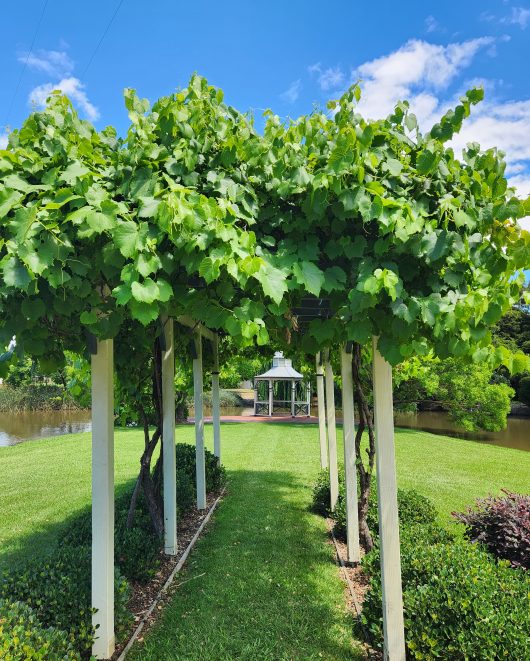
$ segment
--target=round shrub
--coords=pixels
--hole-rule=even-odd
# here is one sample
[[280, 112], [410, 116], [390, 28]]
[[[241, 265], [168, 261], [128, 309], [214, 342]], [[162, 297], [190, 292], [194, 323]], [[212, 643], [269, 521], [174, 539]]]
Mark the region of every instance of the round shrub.
[[80, 660], [81, 656], [73, 648], [67, 634], [52, 627], [44, 628], [31, 608], [23, 603], [0, 600], [0, 658], [12, 661], [27, 661], [40, 660], [53, 661]]
[[[399, 520], [401, 527], [416, 524], [435, 524], [437, 517], [437, 513], [432, 501], [412, 489], [408, 490], [398, 489], [397, 494]], [[334, 533], [341, 540], [346, 541], [346, 501], [343, 471], [339, 476], [339, 496], [335, 510], [331, 515], [335, 522]], [[375, 541], [379, 534], [378, 524], [378, 514], [376, 481], [374, 477], [371, 485], [367, 523]]]
[[[530, 621], [528, 617], [530, 578], [526, 572], [511, 569], [506, 561], [498, 563], [479, 547], [470, 544], [464, 540], [433, 542], [425, 526], [410, 526], [402, 537], [401, 557], [406, 641], [409, 657], [413, 659], [443, 659], [452, 660], [483, 659], [487, 660], [508, 659], [515, 661], [530, 658]], [[377, 550], [367, 555], [364, 565], [371, 573], [370, 585], [364, 601], [362, 619], [372, 633], [376, 646], [382, 647], [381, 576], [375, 569], [379, 562]]]
[[[205, 462], [206, 488], [208, 492], [216, 492], [220, 490], [226, 481], [226, 472], [224, 467], [219, 464], [217, 457], [212, 453], [205, 449]], [[180, 471], [185, 472], [191, 480], [195, 490], [196, 480], [196, 472], [195, 447], [188, 444], [177, 443], [176, 448], [177, 480]]]

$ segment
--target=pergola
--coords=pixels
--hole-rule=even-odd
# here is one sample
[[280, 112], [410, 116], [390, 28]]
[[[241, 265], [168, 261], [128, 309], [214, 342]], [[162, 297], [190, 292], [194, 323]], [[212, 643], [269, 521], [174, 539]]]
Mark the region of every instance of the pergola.
[[[274, 416], [274, 409], [289, 409], [292, 417], [300, 414], [310, 417], [311, 399], [311, 388], [310, 383], [306, 383], [305, 393], [300, 392], [304, 377], [292, 367], [292, 360], [283, 356], [283, 352], [279, 351], [274, 354], [271, 369], [254, 377], [254, 415], [265, 413], [269, 416]], [[302, 400], [301, 395], [306, 395]]]
[[[96, 340], [91, 359], [92, 387], [92, 590], [93, 625], [98, 629], [92, 652], [96, 659], [109, 659], [115, 650], [114, 617], [114, 424], [113, 379], [113, 340]], [[162, 435], [164, 511], [164, 550], [167, 555], [177, 555], [176, 462], [175, 453], [174, 322], [191, 329], [193, 336], [193, 361], [197, 487], [196, 491], [197, 509], [206, 509], [206, 482], [205, 478], [202, 351], [204, 338], [211, 342], [214, 354], [214, 366], [211, 373], [214, 443], [214, 451], [219, 461], [221, 456], [218, 337], [216, 332], [186, 316], [163, 318], [162, 359], [163, 430]], [[373, 345], [374, 419], [375, 417], [379, 522], [383, 592], [383, 613], [386, 659], [404, 661], [405, 651], [395, 464], [392, 392], [392, 368], [379, 353], [375, 337]], [[357, 564], [360, 560], [355, 443], [352, 356], [347, 344], [340, 347], [343, 405], [344, 456], [346, 497], [348, 562]], [[321, 466], [329, 469], [332, 510], [336, 507], [338, 495], [338, 470], [333, 371], [330, 360], [330, 349], [322, 349], [316, 356], [317, 391]], [[277, 354], [278, 368], [280, 359], [288, 360]]]
[[[98, 632], [91, 651], [96, 659], [108, 659], [113, 655], [115, 647], [114, 616], [114, 394], [113, 379], [114, 363], [112, 339], [94, 341], [91, 360], [92, 392], [92, 595], [91, 605], [94, 610], [91, 621]], [[185, 315], [175, 319], [164, 317], [161, 321], [163, 328], [162, 345], [162, 387], [163, 421], [162, 437], [163, 473], [164, 552], [168, 555], [177, 555], [176, 453], [175, 448], [175, 365], [174, 340], [175, 322], [190, 329], [193, 334], [192, 349], [195, 415], [196, 475], [196, 503], [199, 510], [206, 509], [203, 394], [203, 338], [211, 343], [215, 362], [211, 374], [214, 444], [214, 453], [220, 462], [221, 455], [218, 342], [218, 335]]]

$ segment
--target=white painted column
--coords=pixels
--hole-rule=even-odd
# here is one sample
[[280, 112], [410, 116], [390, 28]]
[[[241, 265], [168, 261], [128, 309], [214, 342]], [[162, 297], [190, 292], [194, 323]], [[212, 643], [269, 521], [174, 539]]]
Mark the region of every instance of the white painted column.
[[356, 466], [354, 410], [352, 362], [352, 354], [346, 352], [346, 348], [342, 345], [341, 353], [342, 398], [343, 420], [344, 452], [346, 511], [347, 535], [347, 562], [356, 563], [360, 562], [359, 530], [358, 515], [357, 481]]
[[214, 370], [212, 373], [212, 411], [213, 425], [214, 447], [214, 453], [220, 464], [221, 460], [221, 440], [220, 417], [220, 401], [219, 378], [219, 361], [218, 340], [218, 336], [216, 335], [213, 345], [214, 355]]
[[195, 424], [196, 458], [196, 480], [197, 502], [197, 508], [201, 510], [206, 508], [206, 489], [205, 466], [204, 439], [204, 421], [203, 398], [203, 377], [202, 354], [202, 337], [199, 331], [195, 336], [195, 345], [197, 358], [193, 359], [194, 394]]
[[296, 384], [295, 380], [291, 380], [291, 416], [294, 417], [295, 415], [295, 409], [296, 389]]
[[334, 379], [332, 367], [329, 358], [329, 351], [327, 351], [324, 367], [325, 377], [326, 410], [328, 437], [328, 455], [330, 483], [330, 506], [332, 511], [334, 511], [337, 503], [339, 486], [338, 479], [337, 453], [336, 430], [335, 402], [334, 391]]
[[92, 649], [92, 655], [98, 659], [107, 659], [111, 657], [115, 648], [114, 615], [114, 404], [113, 381], [113, 340], [97, 340], [95, 353], [91, 358], [92, 404], [92, 608], [97, 610], [92, 616], [93, 627], [97, 627], [96, 636]]
[[255, 380], [254, 383], [254, 415], [257, 415], [257, 409], [258, 395], [259, 381]]
[[311, 417], [311, 385], [310, 380], [307, 384], [306, 388], [307, 408], [307, 417]]
[[165, 349], [162, 353], [162, 395], [163, 417], [162, 445], [163, 459], [164, 528], [164, 552], [169, 555], [177, 555], [177, 515], [176, 492], [176, 460], [175, 437], [175, 387], [174, 380], [175, 374], [174, 341], [174, 323], [172, 318], [162, 318]]
[[273, 381], [269, 379], [269, 390], [268, 394], [269, 398], [269, 410], [268, 415], [272, 417], [273, 409]]
[[399, 526], [397, 500], [397, 492], [395, 460], [392, 386], [392, 367], [381, 355], [377, 349], [377, 338], [373, 337], [373, 364], [374, 410], [376, 441], [376, 463], [378, 490], [378, 506], [380, 545], [385, 659], [389, 661], [404, 661], [406, 657], [405, 649], [402, 588], [401, 579]]
[[324, 469], [328, 467], [328, 453], [327, 442], [326, 419], [325, 397], [324, 376], [324, 371], [321, 359], [321, 354], [319, 351], [316, 355], [317, 404], [318, 412], [320, 450], [320, 460], [321, 468]]

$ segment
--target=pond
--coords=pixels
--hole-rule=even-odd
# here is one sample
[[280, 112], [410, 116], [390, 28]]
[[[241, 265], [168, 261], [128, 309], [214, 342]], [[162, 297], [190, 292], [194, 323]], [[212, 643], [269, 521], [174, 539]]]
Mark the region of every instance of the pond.
[[427, 412], [411, 413], [397, 413], [395, 419], [396, 426], [418, 429], [440, 434], [506, 447], [530, 451], [530, 418], [523, 418], [509, 417], [506, 430], [497, 433], [487, 432], [472, 433], [464, 431], [452, 422], [447, 413], [441, 412]]
[[40, 438], [80, 432], [91, 431], [91, 412], [86, 410], [52, 410], [50, 411], [27, 411], [14, 413], [0, 412], [0, 446], [14, 445], [26, 441], [36, 440]]
[[[51, 436], [90, 431], [91, 429], [90, 411], [67, 411], [32, 411], [16, 413], [0, 413], [0, 446], [7, 446]], [[521, 418], [509, 417], [507, 429], [498, 433], [469, 433], [460, 429], [451, 421], [446, 413], [438, 412], [422, 412], [414, 414], [396, 414], [396, 426], [417, 429], [507, 447], [530, 451], [530, 418]], [[230, 407], [221, 407], [221, 415], [226, 416], [252, 415], [252, 408]], [[211, 416], [211, 410], [205, 407], [205, 416]], [[341, 411], [337, 411], [337, 416], [341, 417]], [[189, 415], [193, 415], [192, 408]]]

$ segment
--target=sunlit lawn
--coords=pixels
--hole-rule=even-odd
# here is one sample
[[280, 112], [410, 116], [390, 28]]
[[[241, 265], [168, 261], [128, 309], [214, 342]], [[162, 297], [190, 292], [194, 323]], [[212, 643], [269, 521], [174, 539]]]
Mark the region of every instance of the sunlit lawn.
[[[314, 425], [256, 424], [223, 424], [223, 460], [229, 472], [229, 491], [217, 513], [209, 533], [198, 543], [181, 580], [194, 579], [183, 583], [144, 645], [135, 651], [134, 658], [151, 659], [352, 659], [351, 621], [344, 610], [343, 591], [322, 520], [308, 512], [312, 484], [319, 469], [318, 432]], [[65, 521], [90, 503], [90, 434], [77, 434], [0, 449], [0, 563], [8, 563], [26, 557], [47, 552]], [[450, 512], [503, 487], [516, 491], [528, 491], [530, 453], [497, 447], [410, 430], [397, 430], [396, 438], [399, 485], [414, 488], [434, 500], [443, 521], [449, 524]], [[116, 434], [116, 482], [118, 490], [135, 478], [143, 440], [140, 431], [119, 429]], [[193, 442], [193, 427], [178, 427], [177, 440]], [[211, 427], [207, 427], [207, 446], [212, 447]]]

